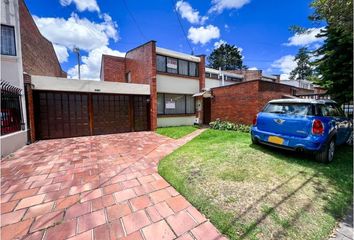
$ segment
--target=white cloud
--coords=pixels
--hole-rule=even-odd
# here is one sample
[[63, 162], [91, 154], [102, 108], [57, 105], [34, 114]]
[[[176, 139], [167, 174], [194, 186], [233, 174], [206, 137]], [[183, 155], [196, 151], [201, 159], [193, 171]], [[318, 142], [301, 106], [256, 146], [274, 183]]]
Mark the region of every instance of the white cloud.
[[323, 37], [319, 38], [316, 37], [316, 35], [318, 35], [323, 28], [311, 28], [307, 31], [303, 33], [295, 33], [295, 35], [289, 38], [287, 43], [285, 43], [285, 45], [290, 46], [308, 46], [314, 43], [322, 42], [324, 39]]
[[213, 39], [218, 39], [220, 36], [220, 31], [218, 27], [211, 25], [209, 25], [205, 27], [203, 26], [198, 28], [192, 27], [189, 29], [188, 33], [188, 37], [194, 44], [198, 44], [199, 43], [204, 44], [208, 42]]
[[[281, 72], [281, 76], [280, 77], [282, 80], [287, 79], [289, 79], [289, 75], [292, 70], [296, 68], [297, 64], [293, 55], [286, 55], [277, 60], [274, 61], [271, 65], [271, 67], [277, 69]], [[269, 71], [271, 70], [270, 68]]]
[[256, 67], [252, 67], [248, 68], [248, 70], [258, 70], [258, 68]]
[[251, 1], [249, 0], [212, 0], [212, 6], [209, 10], [209, 13], [214, 13], [212, 12], [220, 13], [224, 11], [222, 10], [229, 9], [237, 9], [241, 8], [245, 5]]
[[102, 46], [107, 46], [109, 42], [109, 39], [118, 40], [118, 34], [117, 25], [108, 14], [103, 14], [103, 22], [98, 23], [90, 21], [86, 18], [79, 18], [77, 14], [72, 14], [68, 19], [60, 18], [45, 18], [34, 16], [34, 19], [41, 33], [49, 40], [56, 44], [64, 46], [71, 49], [75, 46], [83, 50], [89, 51]]
[[220, 40], [214, 43], [214, 47], [215, 49], [220, 47], [222, 44], [226, 44], [227, 42], [221, 39]]
[[[116, 56], [121, 56], [121, 57], [125, 56], [125, 53], [119, 52], [121, 51], [113, 50], [106, 46], [102, 46], [93, 50], [88, 53], [88, 56], [82, 56], [81, 59], [82, 63], [80, 67], [80, 69], [81, 79], [98, 80], [99, 80], [100, 71], [102, 54], [104, 54]], [[78, 78], [78, 67], [76, 64], [75, 66], [71, 68], [68, 70], [68, 74], [70, 78]]]
[[189, 3], [182, 0], [181, 0], [176, 3], [176, 9], [181, 16], [183, 18], [190, 22], [192, 24], [204, 24], [204, 23], [208, 18], [209, 17], [203, 16], [203, 17], [199, 15], [199, 11], [193, 9]]
[[67, 62], [68, 60], [69, 55], [68, 50], [65, 46], [60, 45], [56, 44], [53, 44], [53, 46], [57, 56], [60, 63]]
[[63, 6], [67, 6], [73, 3], [76, 5], [77, 10], [81, 12], [87, 10], [93, 12], [95, 11], [100, 12], [99, 6], [98, 5], [96, 1], [97, 0], [60, 0], [60, 4]]

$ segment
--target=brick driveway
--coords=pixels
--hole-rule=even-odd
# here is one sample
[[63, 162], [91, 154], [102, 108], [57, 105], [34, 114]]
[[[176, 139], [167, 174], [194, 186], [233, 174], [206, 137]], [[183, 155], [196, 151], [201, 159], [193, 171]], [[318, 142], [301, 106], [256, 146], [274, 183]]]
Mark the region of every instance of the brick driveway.
[[45, 239], [49, 240], [56, 239], [166, 239], [224, 239], [210, 222], [201, 214], [157, 173], [157, 164], [160, 159], [199, 134], [203, 130], [198, 130], [186, 137], [179, 140], [173, 140], [151, 132], [143, 132], [87, 137], [41, 141], [23, 148], [1, 162], [1, 239]]

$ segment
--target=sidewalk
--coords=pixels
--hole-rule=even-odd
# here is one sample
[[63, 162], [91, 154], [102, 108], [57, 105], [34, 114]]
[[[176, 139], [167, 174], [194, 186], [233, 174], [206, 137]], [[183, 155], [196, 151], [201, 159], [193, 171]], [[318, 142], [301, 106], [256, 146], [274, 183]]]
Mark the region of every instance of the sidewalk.
[[343, 221], [340, 222], [332, 237], [328, 240], [353, 240], [354, 238], [353, 219], [353, 205], [350, 209], [348, 214]]

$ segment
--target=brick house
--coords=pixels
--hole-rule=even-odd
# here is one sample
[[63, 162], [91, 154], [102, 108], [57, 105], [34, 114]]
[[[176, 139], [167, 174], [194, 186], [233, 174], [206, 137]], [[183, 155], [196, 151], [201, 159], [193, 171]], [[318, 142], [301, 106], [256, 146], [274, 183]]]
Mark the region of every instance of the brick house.
[[[250, 116], [251, 121], [243, 119], [243, 114], [248, 111], [248, 107], [253, 107], [252, 112], [257, 111], [270, 99], [290, 96], [300, 92], [299, 88], [284, 85], [279, 83], [279, 76], [269, 76], [263, 75], [261, 70], [244, 70], [222, 71], [205, 67], [205, 55], [197, 56], [181, 53], [158, 47], [155, 41], [150, 41], [127, 52], [126, 57], [118, 57], [103, 55], [101, 63], [101, 81], [133, 83], [142, 83], [150, 85], [150, 129], [153, 130], [157, 127], [184, 125], [192, 125], [193, 123], [206, 124], [217, 118], [250, 124], [254, 116]], [[264, 86], [272, 86], [273, 91], [264, 91]], [[238, 98], [249, 100], [251, 104], [237, 101]], [[269, 97], [258, 97], [266, 94]]]

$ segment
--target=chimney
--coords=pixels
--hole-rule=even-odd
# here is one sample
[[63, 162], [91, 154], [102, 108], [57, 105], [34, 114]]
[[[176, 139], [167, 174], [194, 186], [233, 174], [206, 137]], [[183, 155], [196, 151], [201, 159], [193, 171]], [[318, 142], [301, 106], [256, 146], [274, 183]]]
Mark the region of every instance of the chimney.
[[278, 83], [280, 83], [280, 76], [281, 75], [277, 74], [272, 75], [276, 77], [276, 78], [275, 82]]

